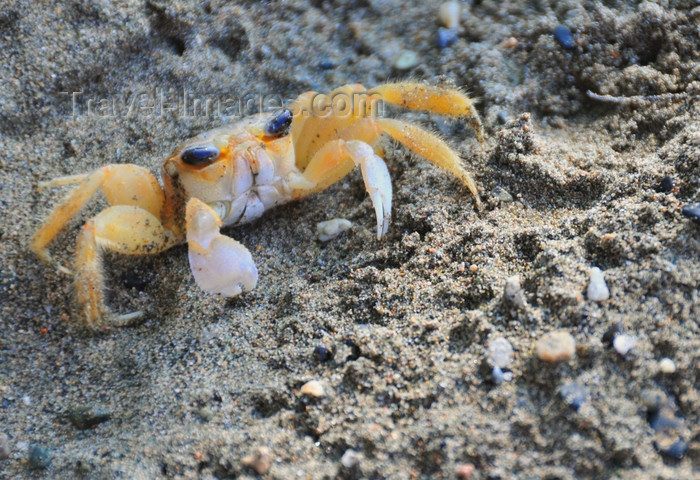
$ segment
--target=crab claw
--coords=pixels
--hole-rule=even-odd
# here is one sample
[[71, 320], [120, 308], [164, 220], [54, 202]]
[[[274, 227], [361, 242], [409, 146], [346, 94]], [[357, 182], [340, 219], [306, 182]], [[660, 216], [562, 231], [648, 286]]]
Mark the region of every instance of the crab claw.
[[191, 271], [199, 287], [207, 293], [219, 293], [230, 297], [237, 296], [244, 292], [252, 290], [257, 284], [257, 270], [250, 253], [243, 245], [231, 238], [220, 234], [221, 221], [213, 209], [196, 198], [192, 198], [187, 204], [186, 210], [188, 253]]
[[383, 159], [376, 155], [371, 147], [366, 143], [359, 141], [347, 141], [346, 146], [356, 164], [360, 165], [366, 189], [370, 197], [375, 210], [377, 221], [377, 239], [380, 239], [387, 233], [391, 217], [392, 195], [392, 187], [391, 180], [388, 169]]

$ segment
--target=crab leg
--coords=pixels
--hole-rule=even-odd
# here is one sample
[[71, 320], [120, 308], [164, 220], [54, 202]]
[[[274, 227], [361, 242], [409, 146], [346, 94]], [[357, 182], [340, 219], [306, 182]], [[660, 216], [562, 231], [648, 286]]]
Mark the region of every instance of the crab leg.
[[[164, 194], [158, 183], [150, 172], [143, 168], [132, 164], [121, 164], [119, 165], [107, 165], [88, 174], [57, 178], [40, 186], [45, 187], [65, 185], [73, 183], [79, 183], [78, 187], [67, 196], [61, 203], [57, 205], [34, 236], [31, 243], [31, 248], [38, 257], [47, 263], [51, 263], [51, 256], [47, 249], [48, 244], [54, 239], [72, 217], [76, 215], [101, 187], [111, 205], [130, 205], [139, 206], [156, 216], [160, 215], [164, 200]], [[64, 267], [58, 267], [62, 272], [69, 273]]]
[[416, 110], [425, 110], [441, 115], [470, 118], [470, 125], [475, 131], [478, 141], [483, 144], [484, 140], [483, 126], [471, 99], [459, 90], [453, 88], [437, 87], [415, 82], [400, 82], [381, 85], [371, 89], [368, 93], [373, 94], [379, 94], [384, 101], [393, 104]]
[[292, 192], [293, 198], [300, 198], [324, 189], [346, 176], [358, 165], [361, 169], [365, 186], [373, 204], [377, 218], [377, 238], [381, 239], [387, 232], [391, 215], [392, 193], [391, 180], [385, 162], [377, 156], [371, 146], [364, 142], [355, 140], [348, 141], [340, 140], [334, 140], [323, 146], [313, 157], [303, 174], [311, 186], [307, 189], [299, 188]]
[[189, 250], [188, 255], [191, 270], [196, 282], [202, 290], [208, 293], [219, 293], [229, 297], [238, 296], [243, 292], [252, 290], [257, 282], [257, 270], [250, 253], [243, 245], [231, 238], [220, 234], [221, 221], [213, 209], [196, 198], [192, 198], [187, 202], [186, 211], [187, 239]]
[[75, 256], [76, 299], [83, 309], [84, 319], [88, 327], [95, 329], [103, 324], [106, 318], [111, 325], [119, 325], [139, 316], [142, 312], [135, 312], [124, 315], [113, 315], [104, 303], [104, 278], [101, 261], [101, 252], [105, 249], [128, 255], [155, 254], [175, 244], [172, 234], [162, 226], [161, 221], [151, 213], [139, 207], [126, 205], [116, 205], [106, 209], [90, 220], [84, 225], [78, 238]]
[[295, 122], [299, 127], [292, 126], [297, 167], [303, 170], [319, 149], [334, 137], [337, 132], [351, 124], [361, 116], [355, 101], [354, 93], [363, 91], [364, 87], [360, 84], [352, 85], [348, 84], [334, 90], [327, 95], [312, 92], [308, 92], [297, 101], [300, 106], [307, 109], [306, 115], [299, 119], [295, 118]]

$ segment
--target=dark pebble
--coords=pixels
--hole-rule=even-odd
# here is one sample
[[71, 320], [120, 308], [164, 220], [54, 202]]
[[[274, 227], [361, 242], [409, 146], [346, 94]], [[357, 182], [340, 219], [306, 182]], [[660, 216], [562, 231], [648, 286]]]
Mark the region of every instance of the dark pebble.
[[496, 118], [499, 123], [499, 124], [503, 124], [507, 123], [508, 119], [508, 112], [502, 110], [497, 113], [497, 114]]
[[662, 455], [676, 459], [681, 459], [684, 455], [688, 449], [688, 445], [686, 441], [680, 438], [667, 447], [660, 447], [658, 444], [656, 445], [657, 449]]
[[73, 426], [80, 430], [84, 430], [89, 429], [98, 424], [106, 421], [111, 418], [111, 413], [100, 407], [86, 406], [79, 406], [68, 409], [68, 418]]
[[50, 450], [39, 445], [34, 444], [29, 447], [28, 454], [28, 458], [30, 467], [34, 469], [45, 469], [49, 467], [51, 463], [51, 454]]
[[559, 43], [566, 49], [572, 49], [575, 45], [572, 33], [570, 29], [563, 25], [558, 25], [554, 30], [554, 36]]
[[439, 48], [445, 48], [450, 46], [454, 44], [457, 40], [458, 36], [456, 31], [452, 29], [440, 28], [437, 33], [437, 37], [436, 41]]
[[215, 390], [214, 389], [213, 396], [213, 400], [218, 403], [222, 403], [223, 400], [219, 391]]
[[587, 398], [587, 393], [584, 387], [573, 381], [572, 383], [568, 383], [562, 386], [559, 391], [559, 395], [567, 405], [577, 411], [585, 402]]
[[660, 182], [656, 188], [657, 192], [663, 193], [667, 193], [673, 190], [675, 185], [675, 181], [673, 177], [669, 176], [665, 176]]
[[333, 69], [337, 67], [337, 63], [334, 62], [330, 60], [324, 59], [319, 63], [319, 67], [323, 70], [329, 70]]
[[616, 336], [622, 332], [623, 326], [621, 322], [616, 322], [609, 327], [605, 332], [602, 337], [602, 343], [610, 347], [614, 346], [613, 345], [613, 341]]
[[327, 362], [333, 358], [333, 352], [329, 349], [324, 346], [316, 346], [314, 349], [313, 354], [316, 360], [320, 362]]
[[689, 218], [695, 222], [700, 224], [700, 203], [695, 203], [693, 204], [689, 204], [682, 208], [682, 213], [685, 217]]
[[351, 349], [351, 354], [346, 357], [346, 361], [354, 361], [358, 359], [361, 355], [362, 353], [360, 347], [352, 340], [348, 340], [344, 343]]

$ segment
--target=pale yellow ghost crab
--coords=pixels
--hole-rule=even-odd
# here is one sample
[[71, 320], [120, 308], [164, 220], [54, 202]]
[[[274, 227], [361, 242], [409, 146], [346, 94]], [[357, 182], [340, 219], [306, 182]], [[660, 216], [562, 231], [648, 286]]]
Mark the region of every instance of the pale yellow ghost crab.
[[[179, 146], [162, 167], [163, 188], [149, 171], [134, 164], [111, 164], [87, 174], [56, 178], [43, 186], [78, 185], [51, 213], [33, 237], [31, 248], [44, 262], [53, 263], [47, 246], [73, 216], [78, 213], [95, 192], [102, 189], [110, 206], [92, 218], [83, 226], [77, 241], [73, 271], [77, 299], [87, 326], [97, 328], [128, 323], [142, 312], [119, 315], [111, 313], [105, 303], [101, 253], [104, 249], [128, 255], [154, 254], [187, 241], [191, 270], [198, 285], [206, 292], [234, 296], [253, 289], [257, 282], [257, 270], [249, 251], [238, 242], [220, 233], [220, 227], [245, 223], [259, 218], [266, 209], [324, 190], [359, 166], [377, 216], [377, 239], [387, 232], [391, 214], [392, 192], [391, 182], [379, 143], [381, 136], [386, 135], [455, 176], [467, 186], [479, 207], [480, 203], [474, 180], [465, 169], [457, 153], [436, 136], [410, 123], [377, 115], [377, 100], [413, 109], [424, 110], [447, 116], [468, 118], [480, 143], [483, 139], [482, 125], [469, 97], [458, 90], [412, 82], [383, 84], [368, 91], [360, 84], [343, 86], [327, 95], [308, 92], [298, 97], [288, 110], [244, 118], [235, 124], [203, 133]], [[69, 273], [68, 269], [57, 265], [59, 270]], [[337, 100], [344, 97], [342, 106]]]

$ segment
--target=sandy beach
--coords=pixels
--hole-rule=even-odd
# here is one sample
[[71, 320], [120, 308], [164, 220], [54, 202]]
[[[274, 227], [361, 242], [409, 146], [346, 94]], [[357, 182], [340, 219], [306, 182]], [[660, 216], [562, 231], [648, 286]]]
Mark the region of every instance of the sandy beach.
[[[64, 2], [9, 0], [0, 9], [0, 256], [0, 322], [0, 478], [76, 479], [433, 479], [700, 479], [700, 294], [700, 4], [696, 1], [466, 1], [440, 16], [437, 3], [415, 0], [183, 1], [140, 0]], [[145, 311], [133, 325], [94, 333], [83, 325], [72, 278], [43, 263], [28, 249], [33, 233], [71, 187], [40, 189], [39, 182], [87, 172], [107, 164], [135, 163], [157, 174], [174, 147], [194, 135], [289, 101], [307, 90], [325, 92], [356, 81], [368, 87], [408, 79], [460, 88], [474, 98], [487, 134], [483, 147], [464, 120], [390, 107], [388, 114], [436, 132], [459, 153], [478, 184], [482, 210], [459, 181], [390, 140], [383, 148], [393, 185], [393, 218], [385, 239], [377, 241], [375, 215], [359, 170], [320, 194], [271, 210], [255, 222], [223, 231], [250, 249], [260, 275], [256, 289], [232, 300], [200, 291], [189, 270], [186, 244], [152, 256], [105, 255], [109, 306], [117, 312]], [[49, 247], [57, 261], [70, 267], [80, 226], [107, 205], [99, 194]], [[349, 219], [353, 227], [327, 243], [318, 239], [317, 223], [335, 218]]]

